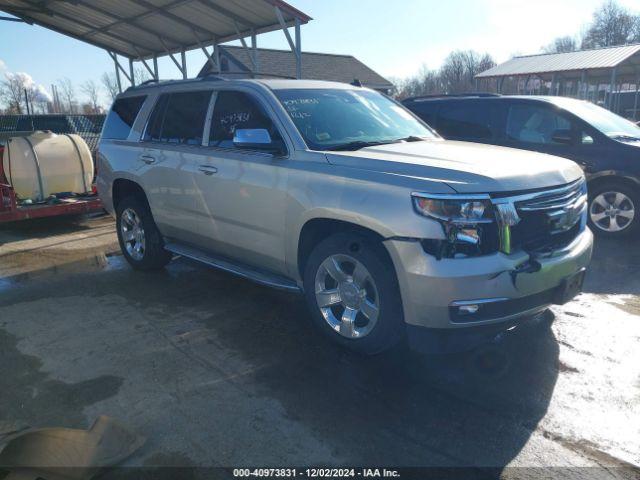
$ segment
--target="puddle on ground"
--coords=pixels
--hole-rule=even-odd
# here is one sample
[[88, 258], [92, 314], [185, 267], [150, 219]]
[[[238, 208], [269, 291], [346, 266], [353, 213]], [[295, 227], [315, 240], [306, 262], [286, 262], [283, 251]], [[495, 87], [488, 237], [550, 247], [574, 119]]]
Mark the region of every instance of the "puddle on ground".
[[50, 267], [39, 270], [35, 270], [4, 277], [0, 277], [0, 293], [7, 291], [23, 283], [30, 281], [41, 281], [54, 276], [96, 272], [101, 271], [105, 272], [119, 270], [128, 266], [123, 256], [118, 253], [99, 253], [92, 256], [54, 265]]

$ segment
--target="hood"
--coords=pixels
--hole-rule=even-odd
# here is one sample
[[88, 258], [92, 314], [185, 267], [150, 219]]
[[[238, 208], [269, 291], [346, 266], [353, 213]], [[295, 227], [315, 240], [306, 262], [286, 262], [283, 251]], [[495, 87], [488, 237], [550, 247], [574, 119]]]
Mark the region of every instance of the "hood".
[[459, 193], [488, 193], [523, 190], [552, 187], [572, 182], [584, 175], [578, 165], [571, 161], [558, 157], [509, 148], [464, 142], [449, 141], [437, 139], [427, 141], [399, 143], [364, 148], [357, 151], [337, 152], [327, 152], [327, 159], [331, 164], [446, 183]]

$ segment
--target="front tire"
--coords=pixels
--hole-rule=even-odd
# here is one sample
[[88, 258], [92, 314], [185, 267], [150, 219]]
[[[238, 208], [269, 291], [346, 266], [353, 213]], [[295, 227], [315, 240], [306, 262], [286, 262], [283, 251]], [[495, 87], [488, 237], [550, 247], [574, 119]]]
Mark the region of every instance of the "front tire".
[[304, 277], [305, 297], [315, 326], [337, 344], [364, 354], [375, 354], [391, 348], [398, 343], [404, 333], [404, 321], [400, 294], [394, 267], [383, 246], [374, 240], [356, 233], [340, 233], [323, 240], [312, 251], [305, 268]]
[[136, 197], [131, 196], [120, 201], [116, 210], [116, 226], [119, 243], [123, 254], [130, 265], [135, 269], [144, 271], [162, 269], [171, 259], [171, 254], [164, 249], [162, 238], [156, 226], [149, 208], [147, 204]]
[[589, 202], [589, 225], [593, 232], [601, 236], [616, 238], [637, 232], [640, 227], [640, 195], [637, 190], [621, 182], [612, 181], [598, 185], [590, 191]]

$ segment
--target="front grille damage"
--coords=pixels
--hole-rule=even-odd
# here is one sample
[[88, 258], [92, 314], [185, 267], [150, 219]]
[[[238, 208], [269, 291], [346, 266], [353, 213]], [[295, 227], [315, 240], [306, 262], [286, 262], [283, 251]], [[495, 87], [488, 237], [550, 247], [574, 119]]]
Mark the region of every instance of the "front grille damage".
[[445, 258], [460, 258], [491, 254], [499, 251], [508, 254], [519, 249], [531, 254], [539, 254], [560, 249], [571, 243], [586, 227], [587, 192], [585, 179], [580, 179], [569, 184], [554, 188], [534, 191], [492, 195], [491, 199], [495, 214], [495, 222], [471, 226], [478, 231], [481, 242], [475, 245], [461, 243], [454, 240], [457, 233], [464, 230], [465, 226], [454, 225], [450, 223], [442, 224], [448, 240], [423, 240], [422, 244], [425, 251], [438, 259]]
[[[555, 250], [571, 243], [586, 226], [587, 191], [584, 178], [561, 187], [532, 193], [521, 194], [493, 200], [498, 208], [498, 225], [501, 230], [508, 230], [508, 235], [501, 235], [501, 241], [500, 250], [508, 254], [515, 249], [521, 249], [530, 253], [536, 253]], [[515, 213], [515, 218], [511, 217], [506, 221], [500, 214], [500, 205], [508, 205], [507, 209], [512, 210], [511, 214]]]

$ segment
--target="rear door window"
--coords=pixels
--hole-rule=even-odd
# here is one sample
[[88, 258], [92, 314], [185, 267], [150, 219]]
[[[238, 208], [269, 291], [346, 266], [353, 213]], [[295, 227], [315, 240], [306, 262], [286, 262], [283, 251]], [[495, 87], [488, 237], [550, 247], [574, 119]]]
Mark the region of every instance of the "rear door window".
[[106, 119], [102, 137], [108, 139], [117, 139], [124, 140], [129, 136], [134, 122], [147, 96], [136, 96], [118, 99], [114, 104]]
[[495, 137], [493, 129], [493, 118], [495, 114], [496, 108], [487, 102], [467, 101], [459, 100], [461, 101], [453, 101], [443, 104], [439, 111], [436, 129], [445, 138], [477, 140], [489, 140]]
[[166, 108], [171, 94], [162, 94], [157, 101], [149, 118], [143, 139], [145, 141], [160, 141]]
[[161, 134], [160, 141], [169, 143], [187, 145], [202, 145], [205, 120], [212, 92], [210, 91], [198, 91], [196, 92], [190, 92], [172, 93], [169, 98], [164, 116]]
[[226, 148], [234, 148], [233, 137], [237, 129], [265, 129], [270, 133], [272, 140], [281, 139], [277, 129], [261, 105], [254, 99], [244, 92], [232, 91], [220, 91], [217, 96], [212, 116], [209, 145]]

